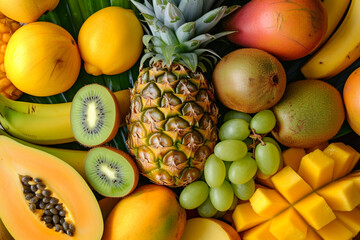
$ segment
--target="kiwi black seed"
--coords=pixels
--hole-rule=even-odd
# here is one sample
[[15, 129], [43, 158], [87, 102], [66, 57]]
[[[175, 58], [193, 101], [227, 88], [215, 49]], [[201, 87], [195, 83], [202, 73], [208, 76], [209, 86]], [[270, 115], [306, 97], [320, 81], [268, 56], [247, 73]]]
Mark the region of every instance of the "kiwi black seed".
[[75, 95], [72, 102], [70, 116], [71, 126], [75, 139], [82, 145], [90, 147], [97, 146], [106, 143], [114, 138], [119, 128], [120, 120], [118, 104], [115, 96], [109, 89], [104, 86], [97, 84], [90, 84], [81, 88]]
[[118, 149], [111, 147], [95, 147], [88, 152], [85, 162], [85, 174], [88, 181], [97, 192], [106, 197], [122, 197], [127, 195], [134, 190], [138, 182], [139, 174], [136, 164], [128, 154]]

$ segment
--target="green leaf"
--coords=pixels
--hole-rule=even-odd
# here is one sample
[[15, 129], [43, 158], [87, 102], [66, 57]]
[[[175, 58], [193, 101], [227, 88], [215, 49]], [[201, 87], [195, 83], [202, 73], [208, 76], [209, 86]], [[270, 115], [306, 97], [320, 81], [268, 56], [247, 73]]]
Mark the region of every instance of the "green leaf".
[[187, 22], [189, 23], [185, 23], [179, 27], [176, 31], [176, 35], [179, 42], [184, 42], [190, 39], [195, 36], [196, 31], [196, 27], [195, 22]]
[[[179, 8], [181, 12], [183, 12], [184, 15], [187, 22], [196, 20], [197, 19], [202, 15], [203, 6], [204, 2], [203, 0], [181, 0], [179, 4]], [[204, 0], [206, 1], [208, 0]]]
[[181, 60], [182, 64], [183, 64], [193, 72], [195, 72], [197, 68], [198, 60], [198, 58], [196, 54], [194, 53], [181, 53], [183, 54], [179, 54], [179, 56]]
[[196, 25], [196, 35], [197, 35], [208, 32], [208, 31], [216, 25], [221, 19], [223, 15], [227, 8], [228, 7], [223, 6], [215, 9], [207, 13], [195, 21]]
[[167, 0], [153, 0], [153, 7], [155, 14], [156, 18], [160, 20], [162, 22], [164, 22], [164, 16], [165, 8], [168, 2]]
[[166, 6], [164, 14], [164, 24], [169, 28], [175, 31], [183, 24], [185, 23], [185, 19], [183, 14], [174, 4], [169, 2]]

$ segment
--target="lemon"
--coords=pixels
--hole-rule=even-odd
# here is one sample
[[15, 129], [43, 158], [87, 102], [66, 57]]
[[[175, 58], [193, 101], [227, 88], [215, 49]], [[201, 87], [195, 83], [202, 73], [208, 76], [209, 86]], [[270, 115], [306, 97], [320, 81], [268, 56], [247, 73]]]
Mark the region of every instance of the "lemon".
[[136, 63], [142, 51], [143, 46], [142, 41], [143, 31], [140, 23], [133, 11], [116, 6], [112, 6], [101, 9], [90, 16], [82, 25], [78, 37], [78, 44], [81, 56], [84, 61], [84, 66], [87, 73], [97, 76], [102, 74], [111, 75], [119, 74], [128, 70]]
[[6, 73], [11, 82], [21, 91], [34, 96], [49, 96], [64, 92], [70, 88], [76, 81], [81, 68], [81, 59], [77, 45], [71, 34], [61, 27], [55, 24], [47, 22], [34, 22], [25, 25], [18, 29], [12, 36], [9, 41], [5, 52], [4, 63]]

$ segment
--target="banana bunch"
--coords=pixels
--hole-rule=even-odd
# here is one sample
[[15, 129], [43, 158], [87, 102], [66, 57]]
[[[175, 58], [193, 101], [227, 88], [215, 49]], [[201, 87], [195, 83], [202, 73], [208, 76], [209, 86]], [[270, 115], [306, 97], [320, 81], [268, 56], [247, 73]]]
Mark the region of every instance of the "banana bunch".
[[[75, 141], [71, 127], [70, 118], [71, 102], [54, 104], [45, 104], [17, 101], [11, 100], [1, 95], [0, 96], [0, 124], [5, 131], [16, 138], [32, 143], [44, 145], [49, 145], [67, 143]], [[121, 124], [125, 123], [124, 118], [129, 108], [130, 101], [129, 90], [123, 90], [114, 93], [120, 107]]]
[[[336, 75], [348, 67], [360, 57], [360, 20], [359, 16], [360, 10], [360, 0], [334, 0], [322, 0], [328, 14], [328, 30], [323, 40], [319, 46], [321, 46], [301, 68], [302, 74], [308, 79], [327, 79]], [[335, 29], [345, 13], [347, 14], [336, 31]]]

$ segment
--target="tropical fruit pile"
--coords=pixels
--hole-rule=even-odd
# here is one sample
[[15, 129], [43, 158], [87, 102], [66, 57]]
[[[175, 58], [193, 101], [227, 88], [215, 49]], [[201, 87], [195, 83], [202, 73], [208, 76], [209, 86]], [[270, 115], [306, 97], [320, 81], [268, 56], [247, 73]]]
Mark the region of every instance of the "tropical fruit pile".
[[358, 11], [360, 0], [294, 0], [290, 1], [272, 0], [86, 0], [16, 0], [10, 1], [0, 0], [0, 183], [0, 239], [9, 240], [48, 239], [111, 240], [116, 239], [149, 240], [256, 240], [357, 239], [360, 231], [360, 129], [360, 60]]

